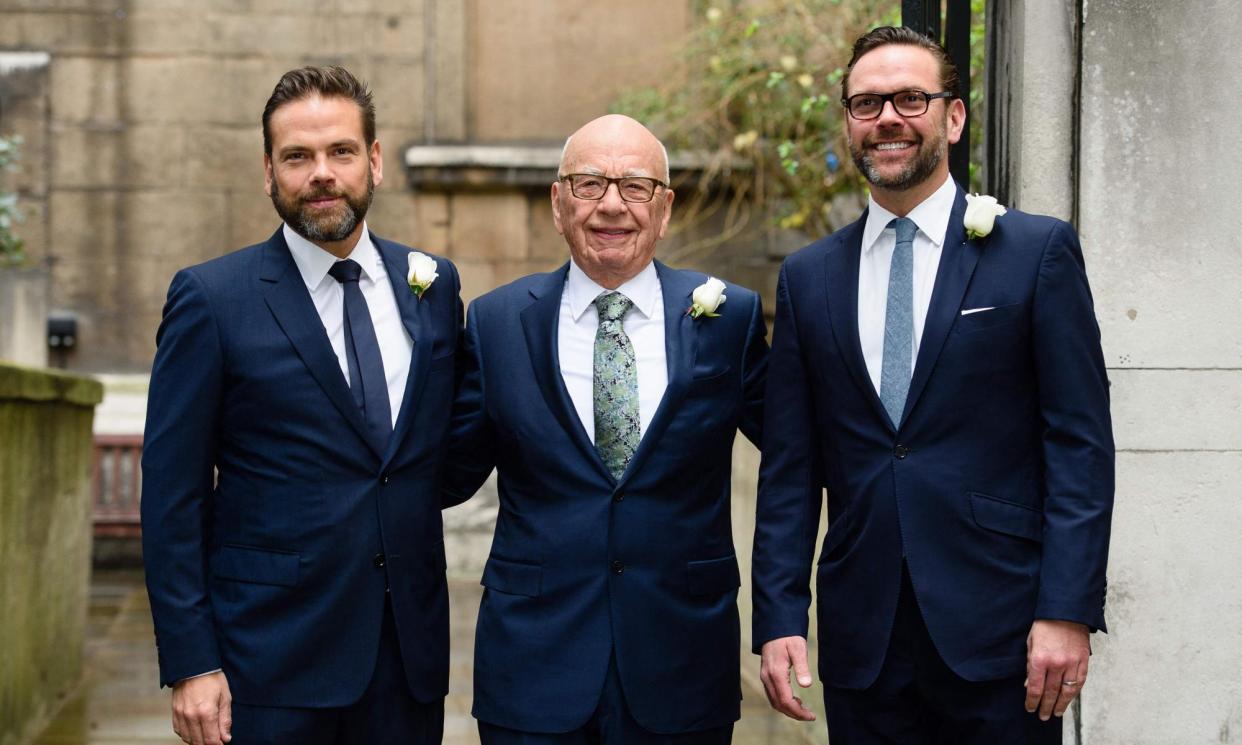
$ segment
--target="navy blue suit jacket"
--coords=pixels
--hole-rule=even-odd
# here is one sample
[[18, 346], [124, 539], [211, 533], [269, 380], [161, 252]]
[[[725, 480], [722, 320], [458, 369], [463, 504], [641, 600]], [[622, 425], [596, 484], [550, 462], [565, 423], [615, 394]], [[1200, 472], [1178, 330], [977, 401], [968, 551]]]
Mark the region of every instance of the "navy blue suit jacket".
[[919, 607], [935, 645], [949, 668], [970, 681], [1021, 675], [1026, 662], [1025, 640], [1034, 619], [1065, 619], [1103, 630], [1106, 564], [1114, 486], [1114, 454], [1105, 366], [1079, 242], [1071, 226], [1059, 220], [1010, 210], [986, 238], [967, 240], [963, 224], [965, 200], [959, 189], [949, 225], [902, 421], [893, 429], [868, 374], [860, 346], [857, 313], [859, 254], [865, 218], [790, 256], [780, 272], [753, 563], [755, 648], [772, 638], [807, 634], [810, 571], [823, 493], [827, 489], [828, 527], [816, 571], [821, 679], [835, 686], [864, 689], [876, 678], [883, 661], [898, 598], [903, 554], [908, 565]]
[[179, 272], [171, 283], [151, 379], [143, 458], [142, 526], [144, 555], [163, 684], [222, 667], [235, 700], [244, 704], [296, 707], [343, 706], [359, 699], [369, 682], [377, 654], [387, 580], [410, 691], [420, 701], [440, 700], [447, 691], [448, 623], [439, 480], [453, 395], [455, 352], [461, 327], [457, 272], [447, 260], [437, 259], [440, 276], [419, 302], [405, 284], [409, 248], [371, 236], [392, 281], [401, 318], [414, 342], [407, 387], [391, 441], [375, 442], [353, 400], [323, 326], [279, 229], [268, 241]]
[[584, 725], [598, 704], [612, 651], [633, 718], [650, 731], [672, 733], [724, 725], [739, 718], [739, 621], [735, 602], [740, 580], [732, 539], [730, 505], [731, 449], [737, 430], [759, 443], [767, 346], [759, 297], [730, 283], [718, 318], [690, 318], [691, 291], [708, 278], [701, 273], [674, 270], [656, 262], [664, 302], [668, 389], [621, 481], [610, 476], [579, 420], [559, 370], [557, 335], [559, 311], [568, 267], [515, 281], [474, 301], [468, 314], [461, 388], [454, 420], [448, 501], [469, 498], [493, 468], [498, 467], [500, 509], [493, 545], [482, 579], [485, 589], [476, 630], [474, 716], [495, 725], [531, 732], [565, 732]]

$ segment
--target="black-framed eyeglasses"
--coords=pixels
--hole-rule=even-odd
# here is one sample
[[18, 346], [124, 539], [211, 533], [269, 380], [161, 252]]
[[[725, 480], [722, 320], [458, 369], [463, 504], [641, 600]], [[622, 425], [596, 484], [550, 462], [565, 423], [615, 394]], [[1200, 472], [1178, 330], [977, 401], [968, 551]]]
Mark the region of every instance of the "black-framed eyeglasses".
[[578, 199], [597, 201], [603, 198], [612, 184], [616, 184], [619, 196], [624, 201], [634, 203], [644, 203], [652, 200], [658, 187], [668, 187], [665, 183], [655, 178], [633, 176], [629, 177], [611, 178], [600, 175], [575, 173], [561, 176], [559, 180], [568, 181], [572, 195]]
[[931, 100], [954, 98], [953, 93], [948, 91], [929, 93], [917, 90], [906, 90], [887, 94], [869, 93], [859, 93], [841, 100], [852, 118], [859, 120], [868, 120], [877, 118], [881, 115], [885, 102], [891, 102], [896, 113], [904, 117], [913, 117], [920, 116], [928, 110]]

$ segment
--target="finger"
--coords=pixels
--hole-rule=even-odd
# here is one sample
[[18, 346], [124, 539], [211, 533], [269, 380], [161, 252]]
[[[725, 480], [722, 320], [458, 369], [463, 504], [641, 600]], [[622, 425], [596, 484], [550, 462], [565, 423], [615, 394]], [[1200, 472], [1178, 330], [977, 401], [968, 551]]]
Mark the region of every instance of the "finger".
[[774, 710], [779, 708], [778, 702], [781, 698], [779, 681], [787, 677], [787, 670], [782, 671], [778, 662], [769, 656], [764, 656], [761, 665], [761, 679], [770, 705]]
[[1054, 716], [1062, 717], [1075, 698], [1080, 694], [1086, 680], [1087, 666], [1085, 660], [1079, 662], [1072, 676], [1068, 675], [1063, 679], [1061, 693], [1054, 708]]
[[807, 654], [804, 646], [793, 650], [793, 665], [795, 676], [799, 685], [804, 688], [810, 687], [812, 683], [812, 678], [809, 667]]
[[220, 738], [222, 743], [227, 743], [231, 741], [232, 714], [231, 707], [231, 699], [227, 696], [222, 698], [219, 713], [219, 728]]
[[1036, 710], [1043, 692], [1045, 677], [1045, 671], [1032, 665], [1028, 665], [1028, 673], [1026, 681], [1026, 687], [1025, 708], [1028, 713], [1034, 713]]
[[1046, 673], [1042, 694], [1039, 705], [1039, 718], [1044, 721], [1049, 720], [1063, 688], [1062, 684], [1065, 678], [1063, 669], [1059, 667], [1053, 667]]

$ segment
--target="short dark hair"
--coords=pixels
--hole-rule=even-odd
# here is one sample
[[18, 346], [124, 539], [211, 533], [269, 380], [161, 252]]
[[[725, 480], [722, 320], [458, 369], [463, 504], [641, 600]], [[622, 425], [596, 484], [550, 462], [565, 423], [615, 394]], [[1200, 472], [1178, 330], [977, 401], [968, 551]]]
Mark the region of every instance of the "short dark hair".
[[375, 110], [371, 92], [366, 85], [342, 66], [307, 66], [287, 72], [280, 78], [266, 104], [262, 116], [264, 151], [269, 156], [272, 150], [270, 123], [271, 116], [280, 106], [312, 96], [347, 98], [357, 104], [361, 113], [365, 143], [368, 149], [375, 140]]
[[929, 52], [939, 63], [941, 90], [951, 92], [954, 98], [960, 98], [960, 78], [957, 70], [943, 46], [931, 38], [909, 28], [903, 27], [881, 26], [860, 37], [854, 44], [852, 55], [842, 80], [842, 98], [848, 98], [848, 85], [850, 74], [857, 61], [867, 53], [882, 46], [898, 44], [919, 47]]

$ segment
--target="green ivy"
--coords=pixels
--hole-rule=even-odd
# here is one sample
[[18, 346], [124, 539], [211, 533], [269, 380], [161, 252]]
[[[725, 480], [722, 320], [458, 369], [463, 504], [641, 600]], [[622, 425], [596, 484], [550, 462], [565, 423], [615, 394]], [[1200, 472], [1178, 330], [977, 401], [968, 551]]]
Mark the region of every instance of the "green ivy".
[[[24, 241], [14, 233], [14, 228], [22, 219], [22, 215], [17, 205], [17, 194], [0, 190], [0, 266], [19, 266], [25, 262]], [[0, 136], [0, 172], [14, 170], [20, 153], [21, 138], [19, 136], [7, 137]]]
[[[900, 25], [899, 0], [768, 0], [764, 2], [709, 1], [697, 4], [704, 16], [679, 53], [673, 71], [660, 86], [626, 92], [612, 107], [613, 112], [629, 114], [650, 126], [670, 148], [708, 154], [708, 163], [683, 220], [694, 221], [696, 213], [712, 213], [727, 201], [725, 234], [736, 235], [744, 229], [774, 225], [821, 236], [834, 230], [828, 211], [836, 196], [864, 193], [867, 184], [852, 166], [844, 132], [844, 110], [838, 105], [844, 63], [849, 59], [853, 40], [879, 25]], [[976, 28], [972, 30], [972, 69], [976, 69], [970, 103], [977, 114], [982, 112], [983, 0], [972, 0]], [[767, 208], [767, 222], [745, 226], [752, 211], [738, 206], [745, 201]], [[972, 143], [981, 144], [981, 115], [972, 118]]]

